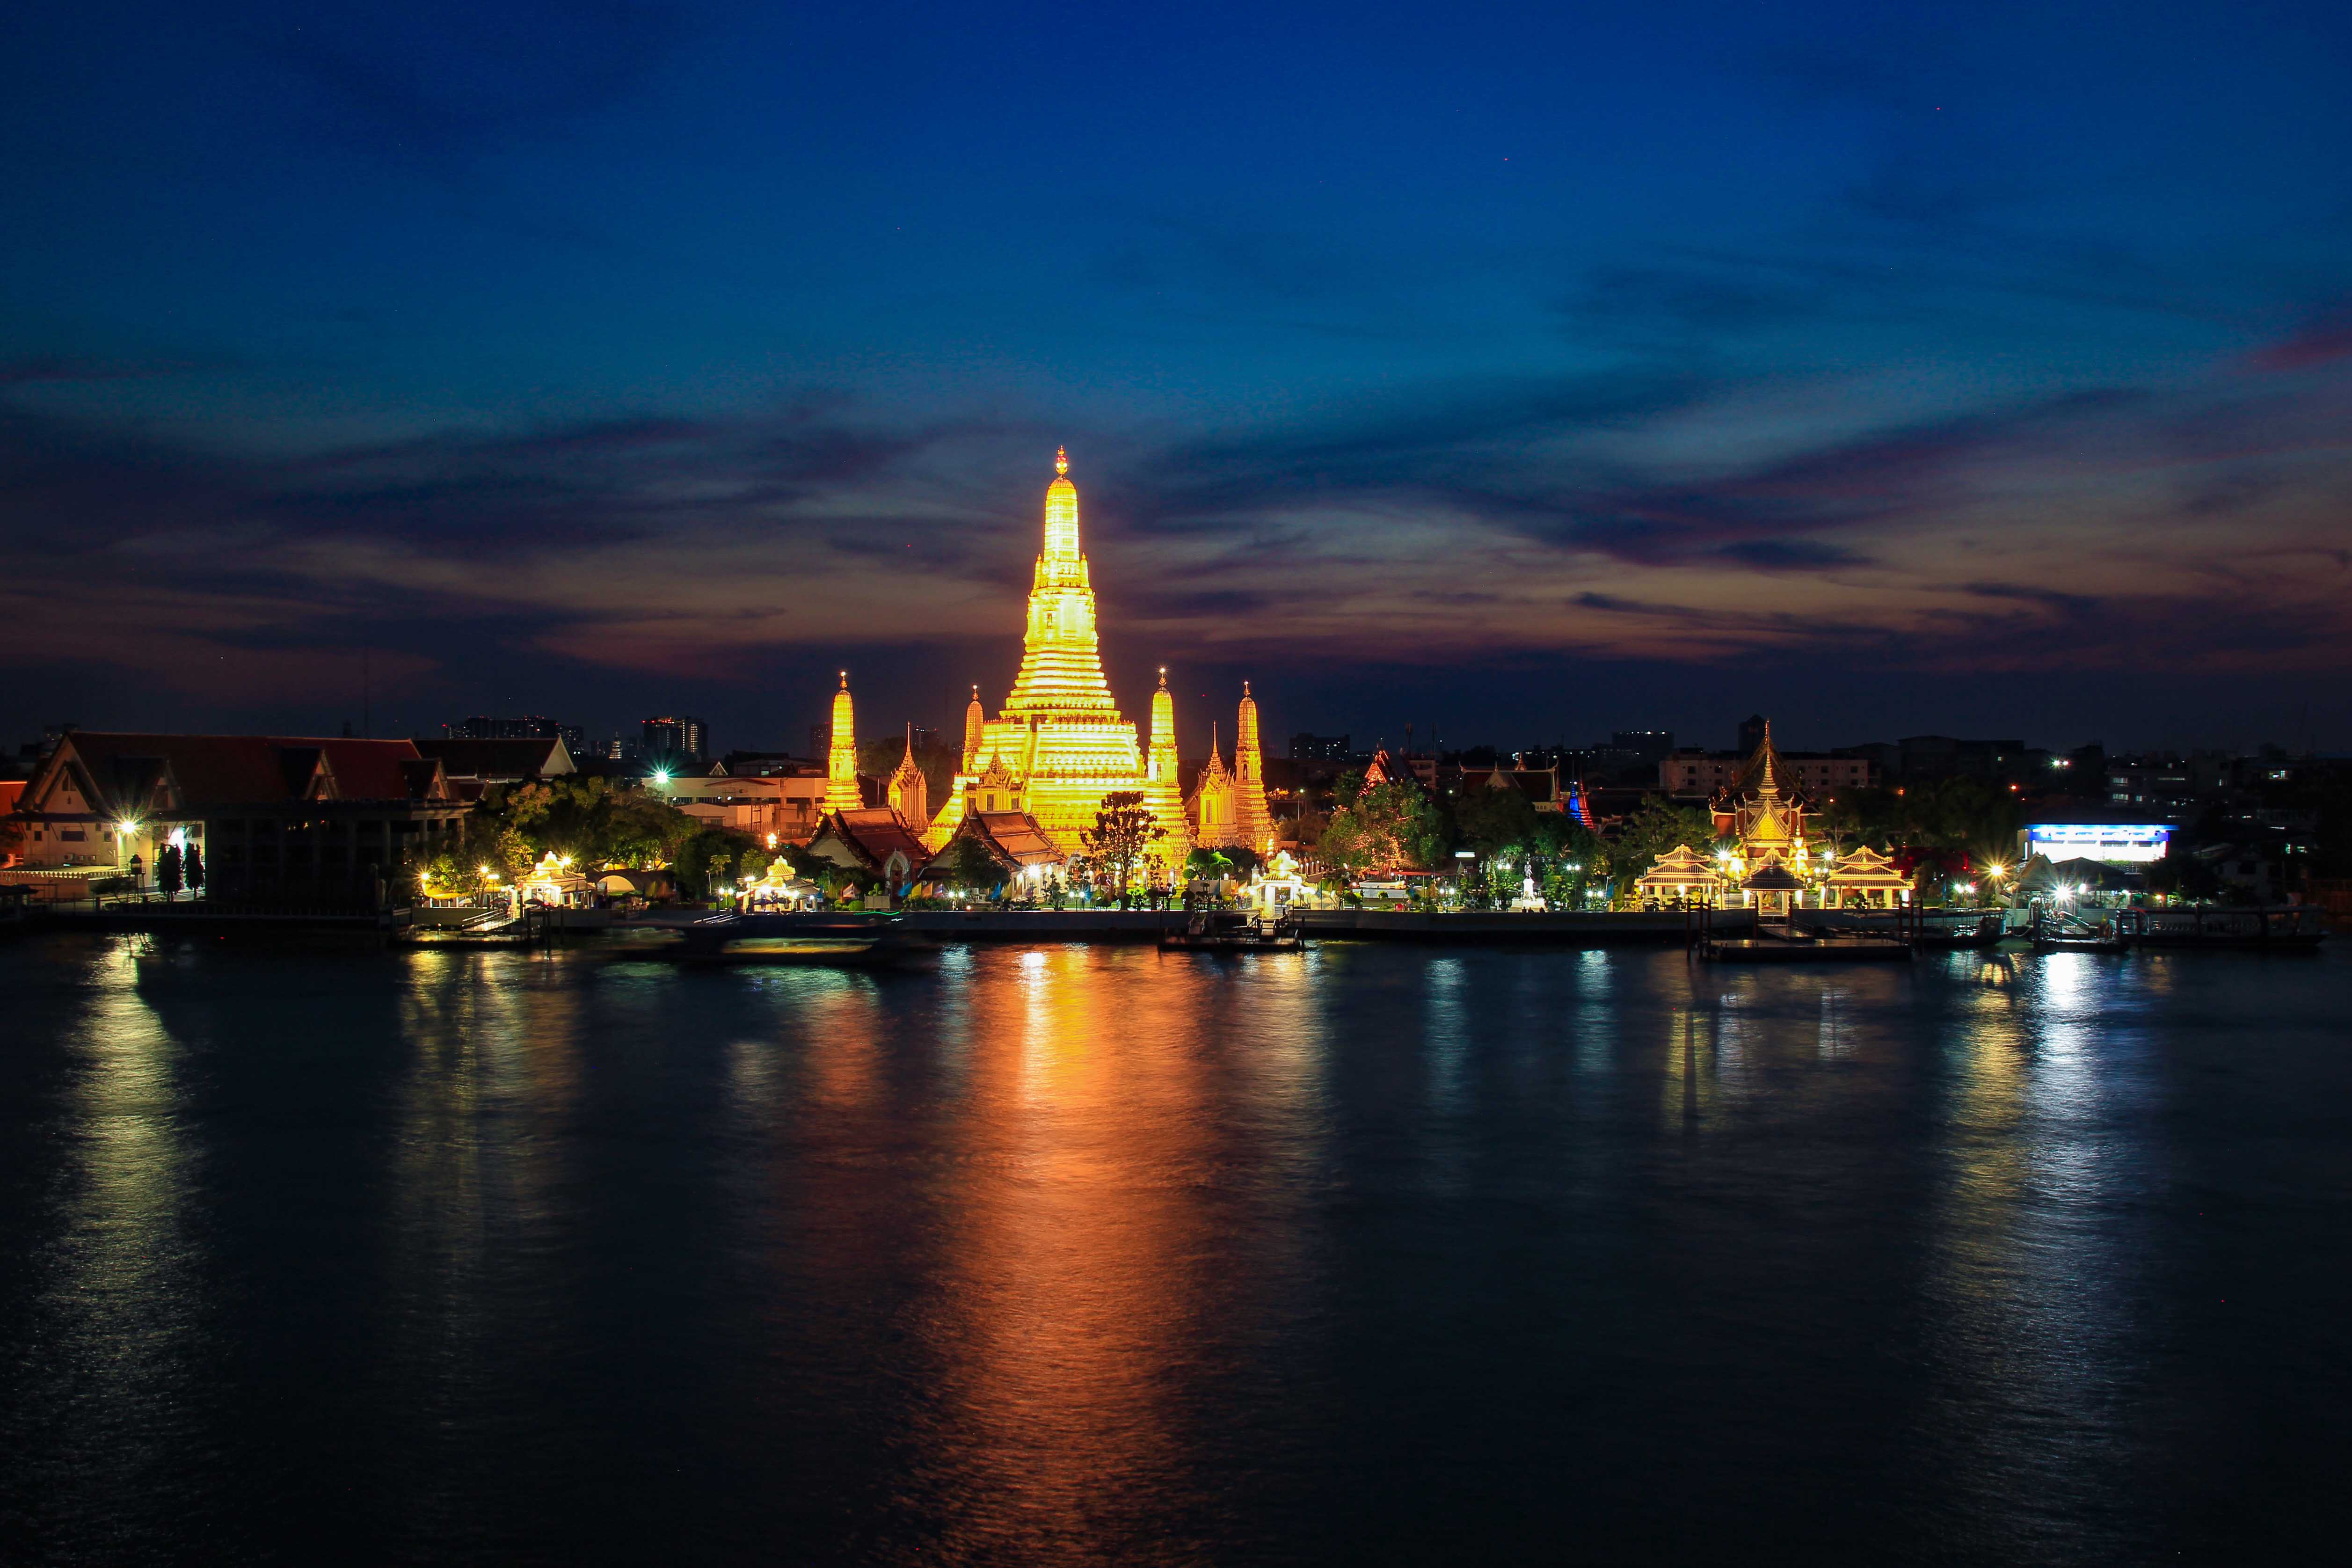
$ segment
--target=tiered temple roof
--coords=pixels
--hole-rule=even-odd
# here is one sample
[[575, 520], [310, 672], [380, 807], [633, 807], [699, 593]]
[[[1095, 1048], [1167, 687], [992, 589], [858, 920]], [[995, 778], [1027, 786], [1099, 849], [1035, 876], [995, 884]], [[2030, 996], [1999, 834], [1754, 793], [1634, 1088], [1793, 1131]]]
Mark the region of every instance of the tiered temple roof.
[[1637, 879], [1637, 887], [1645, 893], [1685, 895], [1694, 889], [1711, 893], [1720, 890], [1725, 880], [1719, 872], [1704, 858], [1686, 845], [1677, 845], [1674, 849], [1656, 858], [1652, 868]]

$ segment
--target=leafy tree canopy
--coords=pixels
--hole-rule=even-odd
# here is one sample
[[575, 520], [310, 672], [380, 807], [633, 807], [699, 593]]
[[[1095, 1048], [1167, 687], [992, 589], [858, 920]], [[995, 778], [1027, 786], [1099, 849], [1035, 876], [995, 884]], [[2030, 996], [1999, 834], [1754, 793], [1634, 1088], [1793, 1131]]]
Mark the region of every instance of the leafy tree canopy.
[[1606, 861], [1610, 878], [1623, 888], [1650, 869], [1659, 857], [1684, 844], [1704, 854], [1715, 844], [1713, 816], [1698, 808], [1654, 798], [1645, 801], [1606, 846]]
[[1165, 830], [1145, 805], [1141, 792], [1126, 791], [1106, 795], [1097, 811], [1094, 827], [1082, 831], [1081, 837], [1087, 855], [1096, 862], [1108, 888], [1124, 900], [1133, 877], [1153, 844], [1165, 837]]
[[1445, 852], [1446, 830], [1443, 817], [1415, 783], [1392, 781], [1364, 789], [1350, 805], [1335, 811], [1318, 840], [1318, 855], [1335, 870], [1350, 877], [1431, 868]]

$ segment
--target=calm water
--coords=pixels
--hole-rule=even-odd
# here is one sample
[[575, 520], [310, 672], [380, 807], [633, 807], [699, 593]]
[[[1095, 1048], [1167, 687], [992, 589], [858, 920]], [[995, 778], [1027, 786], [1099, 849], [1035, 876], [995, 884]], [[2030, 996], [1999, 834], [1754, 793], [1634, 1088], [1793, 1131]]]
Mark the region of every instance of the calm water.
[[2352, 1522], [2346, 1307], [2352, 1302], [2352, 962], [2231, 955], [2021, 957], [2010, 975], [1966, 956], [1838, 973], [1710, 971], [1673, 953], [1464, 952], [1346, 947], [1235, 962], [1114, 949], [953, 950], [929, 973], [688, 973], [564, 955], [294, 953], [69, 937], [0, 946], [0, 1560], [1513, 1561], [1860, 1555], [1947, 1561], [2224, 1559], [2282, 1550]]

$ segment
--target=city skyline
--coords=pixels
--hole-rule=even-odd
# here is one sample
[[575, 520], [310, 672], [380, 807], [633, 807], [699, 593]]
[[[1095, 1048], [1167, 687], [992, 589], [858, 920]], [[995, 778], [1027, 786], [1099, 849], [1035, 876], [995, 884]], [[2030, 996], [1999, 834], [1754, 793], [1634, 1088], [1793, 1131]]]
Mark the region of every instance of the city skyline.
[[909, 7], [850, 20], [620, 4], [588, 11], [257, 8], [231, 25], [142, 6], [29, 16], [5, 75], [7, 199], [32, 222], [0, 276], [0, 514], [15, 568], [0, 597], [19, 634], [0, 720], [18, 738], [45, 726], [427, 734], [467, 712], [541, 711], [599, 732], [673, 709], [707, 717], [721, 748], [800, 746], [846, 662], [876, 724], [952, 727], [972, 678], [1001, 692], [1019, 658], [1002, 634], [1031, 562], [1031, 475], [1060, 442], [1086, 475], [1110, 684], [1131, 711], [1171, 668], [1189, 754], [1244, 679], [1265, 696], [1266, 728], [1537, 745], [1654, 726], [1715, 746], [1755, 710], [1810, 746], [1944, 731], [2058, 746], [2352, 748], [2345, 518], [2352, 499], [2352, 217], [2340, 78], [2352, 26], [2326, 12], [1975, 11], [1969, 23], [1830, 5], [1770, 18], [1701, 6], [1672, 32], [1627, 18], [1201, 10], [1107, 27], [1078, 11], [989, 20]]

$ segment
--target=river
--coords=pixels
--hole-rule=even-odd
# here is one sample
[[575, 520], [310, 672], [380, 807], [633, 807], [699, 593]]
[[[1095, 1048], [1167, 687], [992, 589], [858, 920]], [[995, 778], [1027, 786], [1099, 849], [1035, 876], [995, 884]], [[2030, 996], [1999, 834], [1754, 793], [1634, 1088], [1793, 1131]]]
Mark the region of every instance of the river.
[[683, 969], [566, 953], [393, 953], [70, 935], [0, 945], [0, 1561], [1092, 1562], [2125, 1561], [2276, 1557], [2351, 1523], [2352, 1379], [2343, 1342], [2352, 1288], [2352, 965], [2346, 954], [1943, 955], [1829, 972], [1710, 968], [1673, 951], [1486, 951], [1329, 943], [1301, 953], [1211, 959], [1119, 947], [957, 948], [909, 973]]

